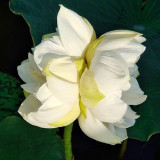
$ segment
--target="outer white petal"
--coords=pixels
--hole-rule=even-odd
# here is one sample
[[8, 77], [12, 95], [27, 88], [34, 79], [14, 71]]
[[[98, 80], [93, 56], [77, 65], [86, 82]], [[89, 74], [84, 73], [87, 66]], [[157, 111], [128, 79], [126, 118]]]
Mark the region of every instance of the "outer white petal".
[[47, 99], [49, 100], [47, 101], [41, 106], [40, 107], [38, 111], [37, 112], [33, 112], [28, 115], [28, 118], [30, 118], [30, 117], [40, 122], [45, 123], [51, 123], [55, 122], [61, 118], [71, 110], [72, 106], [60, 105], [58, 107], [58, 103], [54, 101], [51, 101], [51, 99]]
[[125, 128], [121, 128], [117, 127], [110, 123], [104, 123], [104, 125], [108, 128], [109, 128], [110, 131], [122, 141], [128, 138], [127, 136], [127, 132]]
[[109, 32], [108, 32], [105, 34], [106, 36], [102, 41], [97, 48], [97, 50], [102, 51], [106, 51], [108, 50], [114, 54], [114, 53], [118, 53], [124, 58], [128, 65], [129, 66], [133, 66], [139, 59], [141, 54], [144, 52], [145, 48], [141, 43], [145, 41], [145, 38], [143, 37], [138, 33], [133, 31], [123, 30], [117, 30]]
[[42, 41], [39, 45], [34, 48], [34, 59], [36, 63], [41, 70], [46, 66], [51, 59], [59, 57], [66, 55], [66, 52], [64, 48], [60, 42], [60, 40], [55, 41], [55, 39], [59, 39], [59, 37], [58, 36], [54, 36], [56, 37], [48, 38]]
[[45, 82], [45, 78], [42, 74], [40, 70], [38, 68], [34, 61], [33, 56], [34, 55], [30, 54], [28, 55], [29, 59], [30, 60], [23, 61], [21, 65], [17, 67], [18, 71], [18, 73], [21, 78], [26, 84], [21, 85], [22, 88], [29, 93], [35, 94], [40, 86]]
[[31, 93], [24, 101], [21, 105], [18, 111], [25, 120], [29, 123], [36, 126], [44, 128], [55, 128], [53, 127], [48, 125], [48, 124], [41, 122], [38, 121], [32, 118], [30, 118], [28, 117], [30, 113], [32, 113], [37, 112], [39, 107], [40, 107], [41, 104]]
[[79, 100], [78, 98], [75, 103], [72, 107], [71, 110], [57, 121], [49, 124], [52, 126], [57, 127], [59, 127], [66, 126], [70, 124], [71, 123], [76, 120], [80, 113]]
[[134, 38], [136, 39], [135, 40], [140, 43], [142, 43], [146, 41], [146, 40], [147, 39], [142, 36], [138, 36]]
[[[19, 110], [19, 112], [24, 118], [26, 120], [30, 123], [34, 125], [35, 125], [38, 123], [42, 124], [40, 127], [43, 127], [43, 125], [44, 124], [48, 126], [49, 123], [52, 123], [57, 121], [67, 114], [71, 110], [73, 106], [68, 106], [64, 105], [60, 102], [54, 97], [53, 96], [49, 98], [42, 104], [32, 95], [29, 95], [22, 105], [21, 106]], [[50, 129], [50, 126], [49, 127]]]
[[[42, 104], [31, 94], [30, 94], [22, 104], [19, 109], [18, 111], [27, 122], [33, 125], [38, 126], [44, 128], [53, 128], [55, 127], [48, 124], [55, 122], [56, 122], [62, 118], [69, 113], [73, 106], [68, 106], [64, 105], [54, 97], [52, 96], [49, 98]], [[76, 119], [79, 114], [79, 112], [76, 112]], [[68, 118], [66, 122], [70, 121]], [[74, 120], [72, 117], [72, 119]]]
[[131, 85], [130, 89], [126, 91], [122, 92], [122, 96], [121, 99], [129, 105], [138, 105], [142, 103], [146, 100], [147, 96], [143, 94], [145, 93], [141, 90], [137, 81], [135, 78], [131, 77], [130, 83]]
[[104, 34], [105, 35], [115, 36], [114, 37], [114, 38], [123, 37], [121, 36], [126, 37], [133, 37], [133, 36], [137, 37], [137, 35], [142, 35], [140, 33], [130, 30], [112, 30], [114, 31], [110, 31]]
[[128, 138], [127, 134], [127, 130], [124, 128], [119, 128], [115, 126], [114, 128], [115, 130], [115, 134], [118, 135], [116, 136], [122, 140], [120, 141], [122, 141]]
[[26, 83], [33, 83], [37, 82], [35, 83], [41, 83], [41, 85], [44, 81], [44, 76], [39, 73], [34, 69], [29, 61], [25, 61], [24, 63], [23, 61], [21, 65], [17, 67], [18, 73], [22, 80]]
[[[54, 107], [62, 106], [63, 105], [64, 106], [63, 103], [58, 100], [57, 98], [52, 95], [50, 96], [45, 100], [42, 100], [42, 104], [39, 109], [39, 111], [41, 111], [56, 108]], [[70, 108], [70, 105], [68, 109], [68, 107], [65, 107], [67, 110], [68, 112], [72, 106]]]
[[49, 89], [56, 98], [64, 104], [71, 106], [73, 106], [78, 96], [79, 96], [78, 85], [77, 83], [72, 83], [68, 81], [66, 81], [55, 76], [51, 77], [47, 77], [47, 85]]
[[50, 97], [52, 94], [50, 90], [48, 88], [46, 83], [44, 83], [38, 90], [36, 94], [37, 95], [35, 95], [38, 100], [43, 101]]
[[35, 79], [34, 75], [30, 74], [33, 72], [33, 68], [31, 66], [29, 61], [23, 61], [25, 62], [21, 62], [23, 63], [17, 67], [18, 73], [18, 74], [22, 80], [26, 83], [31, 83], [35, 81]]
[[123, 59], [119, 54], [113, 54], [108, 51], [102, 51], [104, 52], [96, 51], [94, 56], [91, 62], [90, 68], [89, 69], [92, 73], [98, 85], [101, 92], [107, 96], [109, 94], [113, 91], [117, 91], [126, 90], [130, 87], [129, 80], [130, 79], [129, 72], [126, 62]]
[[39, 107], [41, 104], [37, 99], [36, 101], [36, 99], [31, 93], [24, 101], [21, 105], [18, 111], [23, 117], [26, 115], [27, 115], [31, 112], [37, 112]]
[[125, 117], [133, 119], [136, 119], [140, 117], [140, 116], [136, 114], [137, 113], [133, 111], [130, 106], [128, 106], [125, 116]]
[[114, 49], [111, 51], [110, 52], [114, 54], [117, 53], [118, 53], [124, 58], [128, 65], [128, 66], [132, 66], [139, 60], [140, 56], [144, 51], [146, 47], [141, 44], [137, 42], [132, 41], [127, 44], [119, 48], [115, 49]]
[[130, 76], [136, 78], [140, 75], [138, 70], [138, 66], [136, 64], [132, 67], [129, 67], [129, 70]]
[[114, 123], [122, 119], [122, 118], [125, 114], [127, 109], [127, 104], [125, 103], [118, 97], [110, 95], [107, 96], [98, 103], [97, 106], [91, 109], [92, 114], [98, 119], [104, 122], [113, 123]]
[[140, 116], [136, 114], [137, 113], [133, 111], [130, 107], [129, 105], [127, 108], [127, 110], [123, 118], [119, 121], [113, 124], [116, 126], [120, 128], [128, 128], [134, 125], [135, 123], [135, 119], [139, 118]]
[[61, 57], [63, 58], [58, 58], [51, 60], [52, 61], [48, 63], [47, 66], [48, 71], [53, 74], [63, 79], [67, 80], [71, 82], [77, 82], [78, 78], [78, 72], [76, 66], [71, 60], [69, 57]]
[[111, 132], [109, 128], [108, 128], [99, 120], [95, 118], [94, 117], [88, 109], [86, 109], [86, 113], [87, 117], [86, 118], [81, 114], [78, 119], [80, 127], [85, 134], [89, 137], [101, 142], [114, 145], [115, 144], [120, 143], [121, 141], [116, 135]]
[[122, 128], [128, 128], [134, 125], [135, 123], [135, 119], [131, 119], [124, 116], [121, 120], [113, 124], [117, 127]]
[[42, 73], [35, 62], [34, 57], [30, 52], [28, 55], [28, 58], [31, 65], [34, 69], [36, 71], [38, 72], [36, 73], [42, 74]]
[[21, 86], [26, 92], [30, 93], [35, 94], [41, 86], [41, 84], [39, 83], [29, 83], [25, 84], [21, 85]]
[[49, 128], [47, 129], [51, 128], [55, 128], [56, 127], [50, 126], [50, 125], [46, 123], [40, 122], [30, 116], [27, 117], [23, 119], [27, 120], [26, 121], [32, 125], [42, 128]]
[[89, 43], [90, 43], [92, 36], [92, 32], [88, 25], [83, 19], [83, 18], [76, 13], [69, 9], [68, 9], [61, 5], [58, 15], [57, 20], [59, 33], [62, 41], [63, 45], [67, 51], [70, 56], [81, 57]]
[[136, 32], [127, 30], [114, 30], [116, 31], [112, 31], [105, 33], [107, 34], [103, 34], [107, 37], [105, 38], [104, 38], [97, 48], [98, 50], [103, 51], [116, 49], [120, 48], [124, 46], [133, 40], [134, 38], [139, 36], [140, 34]]

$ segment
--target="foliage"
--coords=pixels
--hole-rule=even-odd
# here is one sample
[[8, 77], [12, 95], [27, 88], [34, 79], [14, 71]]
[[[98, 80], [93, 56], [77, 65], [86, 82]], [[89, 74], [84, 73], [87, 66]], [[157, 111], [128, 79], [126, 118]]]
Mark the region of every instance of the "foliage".
[[11, 76], [4, 73], [0, 72], [0, 126], [1, 130], [0, 135], [0, 159], [3, 160], [33, 160], [37, 159], [42, 160], [64, 160], [64, 150], [62, 141], [60, 137], [56, 135], [57, 129], [50, 129], [46, 130], [41, 128], [35, 127], [29, 124], [20, 118], [18, 116], [17, 110], [18, 110], [20, 103], [24, 100], [23, 91], [20, 87], [20, 82], [15, 78]]

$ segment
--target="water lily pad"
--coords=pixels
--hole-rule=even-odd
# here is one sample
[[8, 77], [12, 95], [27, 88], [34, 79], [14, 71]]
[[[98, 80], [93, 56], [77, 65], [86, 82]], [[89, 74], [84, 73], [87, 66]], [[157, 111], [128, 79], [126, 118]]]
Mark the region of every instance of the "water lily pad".
[[159, 6], [160, 0], [149, 0], [145, 1], [139, 0], [100, 0], [98, 1], [94, 0], [90, 1], [82, 0], [80, 1], [76, 0], [72, 1], [60, 0], [59, 1], [55, 0], [26, 0], [10, 0], [10, 7], [13, 12], [17, 14], [21, 14], [25, 19], [29, 26], [33, 40], [36, 45], [41, 42], [41, 37], [45, 34], [47, 34], [55, 31], [56, 23], [56, 18], [59, 7], [58, 4], [62, 4], [78, 13], [89, 20], [95, 29], [98, 36], [108, 31], [118, 29], [125, 29], [134, 30], [143, 33], [147, 40], [146, 44], [147, 49], [141, 58], [138, 64], [141, 76], [138, 78], [141, 87], [148, 96], [147, 101], [143, 104], [132, 108], [136, 110], [141, 117], [137, 121], [135, 126], [129, 129], [129, 137], [138, 139], [143, 140], [148, 140], [152, 134], [160, 132], [160, 115], [159, 117], [160, 109], [159, 105], [160, 103], [160, 53], [160, 8]]
[[1, 131], [0, 134], [0, 159], [3, 160], [64, 160], [64, 152], [62, 140], [60, 137], [55, 134], [57, 130], [45, 129], [32, 126], [20, 118], [15, 116], [9, 116], [1, 121], [0, 124]]
[[24, 98], [23, 93], [23, 91], [20, 87], [20, 80], [19, 82], [16, 78], [5, 73], [0, 72], [0, 120], [1, 120], [7, 116], [10, 115], [16, 114], [17, 110], [19, 106], [22, 102]]

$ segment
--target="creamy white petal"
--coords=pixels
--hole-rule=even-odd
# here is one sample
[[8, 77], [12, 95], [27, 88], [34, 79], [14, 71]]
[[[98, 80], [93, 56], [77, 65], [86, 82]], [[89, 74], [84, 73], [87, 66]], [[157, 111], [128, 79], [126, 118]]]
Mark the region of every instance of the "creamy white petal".
[[122, 47], [123, 46], [124, 46], [133, 40], [134, 38], [139, 36], [140, 34], [136, 32], [132, 31], [124, 30], [114, 30], [116, 31], [112, 31], [105, 33], [107, 34], [103, 34], [106, 36], [102, 41], [97, 48], [100, 51], [117, 49]]
[[36, 126], [44, 128], [55, 128], [53, 127], [48, 125], [48, 124], [41, 122], [38, 121], [32, 118], [27, 117], [31, 114], [29, 113], [37, 112], [39, 107], [40, 107], [41, 104], [31, 93], [24, 101], [21, 105], [18, 111], [25, 120], [29, 123]]
[[[43, 39], [42, 38], [42, 42], [50, 40], [55, 44], [59, 45], [59, 47], [62, 46], [63, 48], [63, 44], [62, 43], [58, 32], [54, 32], [56, 33], [51, 33], [52, 35], [52, 37], [49, 33], [49, 36]], [[57, 29], [57, 28], [56, 27], [56, 29]]]
[[31, 65], [34, 69], [36, 71], [40, 74], [42, 74], [42, 73], [35, 62], [34, 57], [30, 52], [28, 55], [28, 58]]
[[107, 96], [98, 103], [97, 106], [91, 109], [92, 114], [98, 119], [104, 122], [113, 123], [114, 123], [122, 119], [122, 118], [125, 114], [127, 109], [127, 104], [125, 103], [118, 97], [110, 95]]
[[135, 119], [139, 118], [140, 116], [136, 114], [137, 113], [133, 111], [130, 107], [129, 105], [127, 108], [127, 110], [123, 118], [119, 121], [115, 123], [113, 123], [114, 125], [120, 128], [128, 128], [134, 125], [135, 123]]
[[26, 83], [36, 83], [34, 82], [39, 83], [43, 83], [44, 81], [44, 77], [34, 69], [29, 61], [25, 61], [24, 63], [23, 61], [21, 65], [17, 67], [18, 73], [21, 79]]
[[136, 119], [140, 117], [140, 116], [136, 114], [137, 113], [133, 111], [129, 105], [125, 114], [125, 117], [133, 119]]
[[29, 116], [25, 118], [26, 121], [32, 125], [42, 128], [46, 128], [51, 129], [56, 127], [51, 126], [47, 123], [40, 122], [35, 119], [31, 116]]
[[121, 120], [115, 123], [113, 123], [116, 127], [123, 128], [128, 128], [134, 125], [135, 123], [135, 119], [128, 118], [124, 116]]
[[79, 87], [81, 99], [84, 105], [90, 108], [95, 107], [99, 101], [100, 101], [105, 97], [99, 90], [95, 80], [94, 79], [94, 78], [91, 72], [86, 68], [82, 75], [82, 76], [80, 80], [80, 87]]
[[131, 41], [131, 42], [119, 48], [115, 49], [114, 49], [111, 51], [109, 51], [113, 54], [118, 53], [123, 57], [126, 62], [127, 62], [128, 66], [134, 66], [135, 62], [136, 64], [138, 60], [139, 60], [140, 56], [144, 51], [146, 47], [141, 44], [137, 42]]
[[[51, 96], [47, 98], [47, 99], [42, 101], [42, 105], [40, 106], [39, 111], [41, 111], [56, 108], [54, 107], [62, 106], [63, 105], [64, 107], [63, 103], [58, 100], [57, 98], [52, 95]], [[70, 106], [69, 108], [67, 107], [64, 108], [67, 109], [68, 112], [70, 110]]]
[[122, 141], [128, 138], [127, 136], [127, 132], [125, 128], [121, 128], [117, 127], [114, 125], [110, 123], [104, 123], [104, 125], [108, 128], [109, 128], [110, 131]]
[[92, 73], [96, 81], [101, 92], [107, 96], [109, 94], [114, 91], [116, 91], [127, 90], [130, 86], [129, 81], [130, 77], [128, 68], [126, 63], [123, 59], [119, 54], [113, 54], [108, 51], [104, 51], [102, 52], [96, 51], [94, 56], [91, 62], [90, 68], [89, 69]]
[[123, 36], [124, 37], [131, 37], [135, 36], [136, 37], [142, 34], [139, 33], [131, 30], [112, 30], [114, 31], [110, 31], [104, 34], [104, 35], [108, 35], [113, 36], [116, 38]]
[[47, 64], [51, 59], [59, 57], [66, 55], [66, 52], [64, 48], [61, 43], [57, 39], [56, 41], [54, 40], [59, 38], [57, 35], [55, 39], [55, 37], [49, 38], [46, 39], [42, 41], [39, 45], [34, 48], [34, 59], [39, 68], [42, 70]]
[[[50, 109], [40, 109], [36, 112], [33, 112], [28, 115], [28, 117], [31, 117], [36, 120], [43, 123], [51, 123], [55, 122], [61, 118], [71, 110], [72, 106], [67, 106], [63, 105], [59, 106], [55, 106], [54, 102], [52, 102], [52, 107], [50, 106], [49, 105]], [[44, 108], [43, 106], [47, 104], [44, 103], [42, 107]], [[44, 107], [48, 108], [47, 106]]]
[[47, 69], [50, 73], [55, 75], [63, 79], [67, 80], [71, 82], [77, 82], [78, 78], [78, 72], [76, 66], [71, 60], [69, 57], [65, 57], [61, 58], [56, 58], [52, 60], [48, 63], [46, 67], [47, 67]]
[[53, 96], [55, 96], [58, 100], [67, 105], [69, 105], [73, 106], [78, 96], [79, 96], [78, 85], [77, 83], [73, 83], [68, 81], [66, 81], [55, 76], [51, 77], [47, 77], [47, 85], [50, 91], [52, 92]]
[[36, 94], [35, 95], [38, 100], [43, 101], [50, 97], [52, 94], [50, 90], [48, 88], [46, 83], [44, 83], [38, 90]]
[[138, 36], [134, 38], [136, 39], [135, 40], [140, 43], [142, 43], [146, 41], [146, 40], [147, 39], [142, 36]]
[[86, 113], [87, 117], [85, 118], [82, 113], [78, 119], [80, 127], [85, 134], [89, 137], [94, 139], [100, 142], [101, 142], [114, 145], [114, 144], [121, 143], [120, 139], [116, 136], [99, 120], [95, 118], [94, 117], [88, 109], [86, 109]]
[[146, 100], [147, 96], [143, 94], [145, 93], [141, 90], [137, 81], [135, 78], [131, 77], [130, 83], [131, 85], [130, 89], [126, 91], [122, 92], [122, 96], [121, 99], [129, 105], [138, 105], [142, 103]]
[[18, 74], [23, 81], [27, 83], [33, 83], [35, 80], [32, 74], [29, 74], [33, 72], [33, 68], [31, 66], [29, 61], [23, 61], [25, 62], [21, 62], [23, 63], [17, 67], [18, 73]]
[[80, 113], [79, 100], [80, 99], [77, 99], [74, 105], [73, 105], [71, 110], [57, 121], [49, 124], [50, 125], [55, 127], [59, 127], [66, 126], [70, 124], [74, 121], [76, 120]]
[[69, 9], [68, 9], [61, 5], [57, 18], [57, 20], [58, 28], [62, 43], [65, 48], [70, 56], [81, 57], [89, 43], [90, 43], [92, 36], [92, 32], [88, 25], [83, 19], [83, 18], [76, 13]]
[[115, 134], [118, 135], [116, 136], [122, 140], [120, 141], [122, 141], [128, 138], [127, 134], [127, 130], [124, 128], [120, 128], [115, 126], [114, 128], [115, 130]]
[[34, 119], [39, 122], [46, 123], [52, 123], [57, 121], [70, 112], [70, 110], [74, 107], [72, 106], [66, 105], [64, 104], [55, 97], [53, 95], [48, 98], [48, 99], [44, 101], [42, 105], [39, 107], [37, 112], [30, 113], [28, 117]]
[[34, 94], [37, 92], [41, 85], [40, 83], [29, 83], [25, 84], [21, 85], [21, 86], [26, 92]]
[[31, 93], [23, 102], [20, 107], [18, 111], [22, 116], [23, 118], [26, 114], [27, 115], [32, 112], [37, 112], [39, 107], [40, 107], [41, 104]]
[[124, 58], [128, 65], [129, 66], [133, 66], [139, 59], [141, 54], [144, 52], [145, 48], [141, 43], [145, 41], [145, 38], [141, 36], [142, 35], [138, 33], [133, 31], [123, 30], [117, 30], [109, 32], [108, 32], [102, 36], [106, 36], [102, 41], [97, 48], [97, 50], [102, 51], [106, 51], [108, 50], [114, 54], [114, 53], [118, 53]]
[[92, 35], [90, 43], [91, 42], [92, 43], [95, 39], [96, 41], [96, 35], [95, 31], [93, 27], [87, 19], [83, 17], [84, 21], [86, 22], [90, 29], [92, 34], [90, 35]]
[[138, 67], [135, 63], [133, 67], [129, 67], [129, 71], [130, 75], [131, 76], [135, 78], [137, 78], [140, 74], [138, 70]]
[[115, 128], [113, 124], [109, 123], [102, 123], [112, 132], [115, 136]]
[[44, 104], [41, 104], [31, 93], [22, 104], [18, 111], [21, 114], [25, 120], [33, 125], [35, 125], [44, 128], [54, 128], [54, 127], [47, 124], [50, 123], [58, 121], [60, 119], [71, 110], [73, 106], [70, 106], [62, 105], [62, 103], [58, 101], [55, 97], [51, 97], [46, 100]]

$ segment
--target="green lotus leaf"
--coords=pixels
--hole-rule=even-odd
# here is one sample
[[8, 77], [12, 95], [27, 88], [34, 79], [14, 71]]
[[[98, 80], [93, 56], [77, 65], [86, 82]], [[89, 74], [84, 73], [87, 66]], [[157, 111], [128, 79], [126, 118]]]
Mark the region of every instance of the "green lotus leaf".
[[32, 126], [20, 118], [15, 116], [8, 116], [7, 118], [3, 119], [0, 123], [1, 132], [0, 133], [0, 159], [3, 160], [64, 160], [64, 150], [62, 140], [59, 136], [56, 135], [56, 129], [53, 130], [49, 129], [45, 129]]
[[22, 102], [24, 98], [23, 94], [23, 90], [20, 87], [20, 80], [19, 82], [16, 78], [5, 73], [0, 72], [0, 120], [1, 120], [7, 116], [15, 114], [17, 114], [17, 111], [19, 106]]

